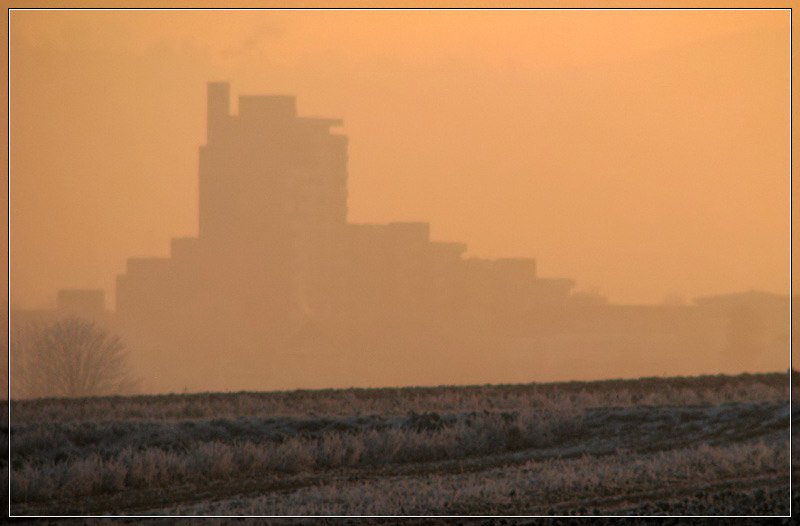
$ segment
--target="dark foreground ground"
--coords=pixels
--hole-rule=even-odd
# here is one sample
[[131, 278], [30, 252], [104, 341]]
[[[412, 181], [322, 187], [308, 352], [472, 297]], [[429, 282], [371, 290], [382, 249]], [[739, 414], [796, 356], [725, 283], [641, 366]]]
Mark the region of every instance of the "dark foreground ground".
[[[527, 385], [217, 394], [13, 402], [11, 411], [11, 511], [13, 515], [371, 515], [748, 515], [771, 516], [789, 513], [789, 419], [796, 424], [798, 412], [788, 409], [788, 376], [776, 374]], [[470, 524], [503, 524], [499, 519], [473, 519]], [[548, 524], [572, 524], [566, 518], [549, 520]], [[411, 522], [436, 523], [436, 519], [420, 518]], [[241, 520], [217, 519], [223, 525]]]

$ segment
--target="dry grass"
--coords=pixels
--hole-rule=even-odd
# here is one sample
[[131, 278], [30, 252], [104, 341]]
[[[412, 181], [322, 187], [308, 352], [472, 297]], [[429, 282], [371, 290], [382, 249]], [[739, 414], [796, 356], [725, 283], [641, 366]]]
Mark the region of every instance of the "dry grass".
[[[528, 463], [521, 466], [472, 474], [432, 475], [425, 477], [398, 477], [352, 483], [337, 482], [304, 488], [285, 494], [233, 499], [182, 507], [168, 508], [157, 512], [172, 514], [241, 515], [364, 515], [471, 514], [479, 510], [496, 509], [498, 513], [548, 513], [549, 508], [576, 495], [601, 497], [668, 485], [676, 488], [699, 477], [711, 481], [754, 474], [785, 472], [788, 461], [788, 448], [757, 442], [720, 447], [706, 445], [651, 454], [619, 455], [599, 458], [586, 456], [575, 459]], [[551, 503], [543, 509], [526, 507], [526, 502]]]
[[[776, 471], [784, 460], [786, 446], [776, 439], [786, 422], [787, 377], [775, 374], [578, 383], [391, 389], [367, 389], [13, 401], [12, 406], [11, 502], [26, 505], [60, 499], [75, 502], [87, 497], [124, 494], [129, 490], [161, 488], [167, 490], [183, 485], [201, 488], [214, 481], [291, 477], [300, 473], [320, 481], [321, 486], [294, 491], [286, 499], [269, 496], [254, 500], [235, 500], [191, 509], [235, 512], [259, 510], [270, 513], [426, 513], [431, 510], [467, 510], [470, 502], [506, 508], [533, 485], [540, 490], [575, 494], [622, 491], [637, 483], [650, 484], [657, 480], [687, 480]], [[367, 485], [349, 484], [342, 488], [327, 478], [329, 473], [344, 469], [376, 474], [386, 467], [485, 458], [511, 452], [547, 452], [551, 461], [527, 463], [525, 467], [453, 477], [437, 473], [423, 477], [374, 479], [370, 484], [387, 494], [383, 500], [365, 500]], [[640, 450], [658, 442], [662, 451], [650, 454], [624, 453], [623, 449]], [[695, 446], [680, 445], [686, 432], [692, 434]], [[448, 483], [457, 489], [455, 496], [448, 493]], [[586, 458], [565, 458], [584, 453]]]
[[582, 425], [581, 412], [554, 412], [532, 411], [524, 414], [502, 413], [472, 413], [442, 417], [435, 413], [413, 415], [396, 422], [385, 422], [358, 430], [324, 431], [320, 434], [299, 432], [289, 438], [259, 442], [234, 439], [228, 443], [220, 441], [193, 441], [171, 448], [141, 447], [120, 442], [121, 449], [101, 455], [89, 449], [81, 456], [68, 456], [61, 460], [39, 461], [37, 457], [53, 457], [45, 448], [57, 446], [51, 437], [42, 437], [42, 427], [35, 436], [23, 433], [14, 438], [14, 447], [24, 452], [24, 460], [14, 466], [11, 493], [14, 503], [53, 497], [88, 495], [139, 487], [165, 485], [193, 480], [207, 480], [233, 476], [317, 471], [341, 467], [372, 466], [408, 462], [423, 462], [552, 445], [562, 437], [579, 431]]
[[71, 422], [179, 420], [205, 418], [223, 418], [257, 416], [287, 416], [404, 415], [410, 412], [434, 412], [509, 411], [533, 408], [552, 409], [569, 406], [578, 408], [683, 405], [701, 405], [788, 399], [788, 375], [776, 373], [732, 376], [710, 376], [538, 384], [363, 389], [311, 390], [257, 393], [253, 392], [162, 395], [73, 399], [12, 400], [12, 417], [15, 424]]

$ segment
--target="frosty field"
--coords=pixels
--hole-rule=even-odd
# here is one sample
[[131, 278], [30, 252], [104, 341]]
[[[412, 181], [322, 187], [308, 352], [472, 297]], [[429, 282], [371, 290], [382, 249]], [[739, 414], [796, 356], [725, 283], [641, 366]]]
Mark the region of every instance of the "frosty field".
[[723, 514], [772, 515], [789, 513], [789, 418], [797, 422], [797, 411], [790, 412], [787, 374], [761, 374], [547, 384], [174, 395], [81, 399], [12, 401], [10, 434], [4, 423], [4, 438], [11, 441], [11, 512], [15, 515], [49, 514], [328, 515], [426, 515]]

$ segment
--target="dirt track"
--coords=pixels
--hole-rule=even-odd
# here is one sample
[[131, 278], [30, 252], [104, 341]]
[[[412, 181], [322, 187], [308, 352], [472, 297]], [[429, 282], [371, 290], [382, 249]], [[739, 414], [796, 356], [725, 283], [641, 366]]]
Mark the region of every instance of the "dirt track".
[[[700, 407], [600, 408], [586, 411], [582, 429], [553, 447], [529, 449], [463, 459], [399, 464], [367, 468], [343, 468], [305, 474], [234, 477], [223, 480], [194, 481], [169, 487], [137, 489], [111, 494], [14, 505], [14, 514], [74, 514], [78, 515], [187, 513], [191, 514], [269, 512], [271, 501], [279, 502], [298, 492], [312, 492], [321, 487], [331, 487], [341, 492], [379, 482], [413, 489], [418, 484], [429, 484], [432, 477], [439, 484], [465, 485], [494, 480], [513, 486], [534, 466], [549, 462], [580, 462], [586, 459], [623, 462], [630, 457], [649, 459], [665, 453], [704, 443], [718, 448], [760, 442], [779, 448], [788, 446], [788, 408], [782, 401]], [[432, 514], [483, 515], [620, 514], [778, 514], [788, 511], [788, 465], [785, 471], [759, 471], [723, 478], [706, 478], [699, 476], [693, 480], [662, 480], [657, 483], [634, 484], [621, 492], [608, 491], [585, 494], [580, 490], [552, 492], [523, 488], [498, 502], [482, 499], [452, 500], [441, 509], [431, 510]], [[254, 498], [262, 507], [253, 508]]]

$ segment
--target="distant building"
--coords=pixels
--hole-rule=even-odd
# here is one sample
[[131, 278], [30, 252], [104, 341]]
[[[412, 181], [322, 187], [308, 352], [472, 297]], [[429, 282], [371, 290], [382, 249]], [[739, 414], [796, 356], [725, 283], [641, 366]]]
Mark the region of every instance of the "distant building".
[[[304, 385], [379, 385], [389, 383], [453, 383], [508, 378], [508, 371], [519, 371], [519, 382], [530, 378], [533, 370], [574, 368], [577, 377], [643, 370], [661, 373], [674, 366], [669, 349], [717, 349], [730, 333], [720, 312], [730, 301], [713, 297], [698, 300], [698, 306], [611, 306], [600, 295], [572, 294], [572, 279], [538, 277], [535, 260], [527, 258], [497, 259], [465, 258], [466, 244], [431, 240], [429, 223], [354, 224], [347, 221], [347, 138], [335, 131], [342, 119], [297, 116], [294, 96], [241, 96], [238, 115], [231, 115], [228, 83], [212, 83], [208, 85], [207, 143], [199, 149], [199, 237], [173, 238], [169, 257], [132, 257], [117, 280], [116, 312], [107, 322], [125, 333], [140, 368], [155, 390], [211, 390], [230, 387], [259, 389]], [[57, 312], [104, 316], [103, 291], [59, 291]], [[739, 298], [747, 304], [763, 304], [762, 297]], [[769, 317], [781, 312], [769, 298]], [[713, 370], [716, 358], [708, 350], [708, 367]]]
[[[464, 259], [465, 244], [431, 241], [429, 223], [356, 224], [347, 222], [347, 138], [330, 130], [343, 122], [339, 119], [298, 117], [293, 96], [241, 96], [238, 115], [231, 115], [228, 84], [209, 84], [207, 144], [200, 148], [199, 238], [174, 238], [169, 258], [132, 258], [117, 282], [117, 314], [125, 326], [174, 348], [182, 341], [199, 337], [225, 347], [234, 342], [278, 354], [311, 344], [308, 334], [354, 348], [388, 348], [421, 328], [443, 337], [442, 344], [448, 346], [447, 335], [471, 326], [471, 320], [487, 313], [521, 313], [538, 305], [565, 302], [574, 283], [567, 279], [540, 279], [533, 259]], [[497, 329], [482, 325], [483, 336]]]
[[12, 310], [12, 323], [23, 325], [30, 322], [49, 322], [57, 319], [69, 317], [78, 317], [108, 325], [113, 315], [105, 307], [105, 292], [100, 289], [62, 289], [57, 292], [55, 309], [18, 309]]

